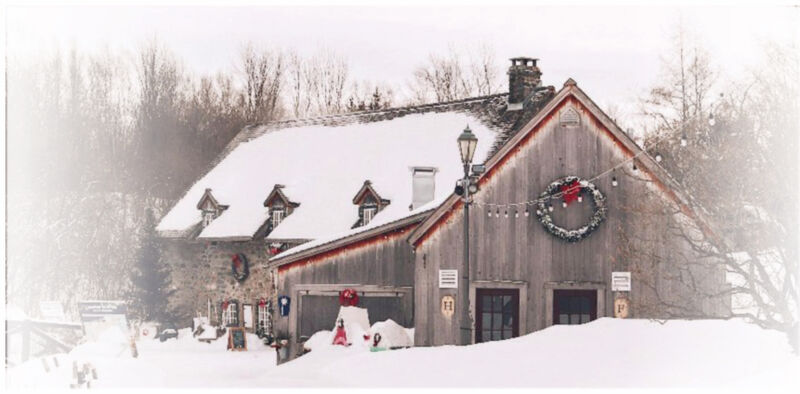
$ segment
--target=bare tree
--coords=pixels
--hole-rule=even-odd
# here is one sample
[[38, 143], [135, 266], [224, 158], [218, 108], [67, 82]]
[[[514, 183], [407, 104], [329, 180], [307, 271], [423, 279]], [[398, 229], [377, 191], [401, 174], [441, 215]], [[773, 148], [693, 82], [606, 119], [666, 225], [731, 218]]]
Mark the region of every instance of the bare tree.
[[282, 85], [284, 69], [284, 57], [279, 51], [257, 50], [252, 43], [248, 43], [242, 50], [240, 58], [240, 72], [243, 78], [244, 88], [242, 95], [242, 101], [245, 118], [248, 122], [262, 121], [268, 121], [276, 118]]
[[317, 112], [320, 114], [334, 114], [343, 112], [345, 105], [345, 89], [348, 78], [349, 70], [346, 60], [341, 56], [330, 50], [322, 50], [310, 59], [308, 63], [308, 75], [315, 75], [315, 77], [309, 77], [310, 84], [310, 92], [316, 101]]
[[[676, 35], [674, 63], [666, 62], [663, 82], [643, 100], [645, 112], [656, 120], [655, 131], [645, 142], [653, 155], [658, 154], [664, 158], [662, 164], [689, 197], [688, 204], [711, 224], [704, 235], [677, 225], [670, 228], [692, 251], [693, 259], [683, 259], [683, 265], [713, 265], [725, 270], [730, 286], [725, 292], [734, 298], [729, 316], [745, 317], [766, 328], [778, 329], [788, 334], [794, 347], [798, 349], [798, 258], [796, 241], [798, 221], [796, 198], [781, 198], [787, 179], [797, 175], [796, 153], [798, 146], [798, 89], [797, 76], [797, 57], [795, 49], [774, 47], [767, 51], [768, 60], [752, 77], [726, 87], [725, 94], [713, 100], [714, 78], [708, 57], [697, 42], [690, 42], [682, 30]], [[626, 247], [641, 251], [631, 242]], [[693, 277], [683, 277], [685, 285]], [[664, 260], [669, 264], [676, 264], [676, 260]]]
[[468, 97], [496, 93], [499, 87], [498, 78], [499, 73], [494, 60], [494, 52], [490, 47], [483, 45], [472, 51], [468, 52], [466, 61], [461, 53], [452, 47], [445, 55], [430, 54], [427, 63], [418, 67], [414, 73], [414, 79], [410, 86], [412, 97], [412, 101], [416, 103], [452, 101]]

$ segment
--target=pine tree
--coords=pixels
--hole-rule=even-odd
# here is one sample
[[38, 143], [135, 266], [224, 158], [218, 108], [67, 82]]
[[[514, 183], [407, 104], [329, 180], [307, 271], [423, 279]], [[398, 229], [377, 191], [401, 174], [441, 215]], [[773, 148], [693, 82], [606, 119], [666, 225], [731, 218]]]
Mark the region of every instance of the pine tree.
[[155, 231], [155, 220], [152, 211], [148, 209], [146, 215], [144, 227], [145, 232], [140, 245], [132, 274], [131, 281], [133, 287], [131, 297], [131, 304], [133, 313], [145, 321], [154, 321], [163, 323], [169, 320], [170, 314], [168, 310], [168, 300], [172, 293], [169, 288], [169, 272], [166, 268], [161, 258], [158, 236]]

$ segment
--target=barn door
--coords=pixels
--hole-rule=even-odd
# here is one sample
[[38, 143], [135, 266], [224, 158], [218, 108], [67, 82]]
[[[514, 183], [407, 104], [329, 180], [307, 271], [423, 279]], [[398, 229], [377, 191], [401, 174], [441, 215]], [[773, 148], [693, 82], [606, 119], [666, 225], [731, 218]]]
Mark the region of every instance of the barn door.
[[476, 309], [478, 318], [476, 322], [476, 343], [507, 339], [519, 336], [519, 289], [476, 289], [476, 296], [477, 300]]

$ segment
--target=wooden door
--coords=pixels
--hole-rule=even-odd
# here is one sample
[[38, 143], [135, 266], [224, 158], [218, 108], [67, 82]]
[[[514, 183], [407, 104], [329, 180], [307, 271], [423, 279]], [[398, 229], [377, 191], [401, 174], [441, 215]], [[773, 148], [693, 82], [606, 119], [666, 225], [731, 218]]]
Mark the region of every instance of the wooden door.
[[581, 324], [597, 319], [597, 290], [554, 290], [553, 303], [553, 324], [564, 324], [568, 325]]
[[477, 313], [476, 328], [476, 343], [507, 339], [519, 336], [519, 289], [476, 289], [476, 309]]

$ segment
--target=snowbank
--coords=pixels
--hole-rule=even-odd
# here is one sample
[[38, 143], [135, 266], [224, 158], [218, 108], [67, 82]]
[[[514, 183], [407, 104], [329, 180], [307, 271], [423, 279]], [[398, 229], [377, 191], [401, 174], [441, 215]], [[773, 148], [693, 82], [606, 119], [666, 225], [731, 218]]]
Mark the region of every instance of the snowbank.
[[378, 347], [390, 348], [395, 347], [410, 347], [414, 345], [413, 340], [413, 333], [410, 337], [408, 330], [390, 319], [382, 322], [377, 322], [371, 327], [370, 332], [373, 337], [376, 333], [380, 334], [381, 340], [378, 344]]
[[[139, 357], [98, 357], [92, 362], [100, 375], [94, 387], [203, 387], [348, 387], [710, 387], [755, 387], [761, 392], [773, 392], [775, 387], [800, 389], [797, 372], [800, 367], [800, 358], [793, 355], [784, 335], [739, 321], [668, 321], [663, 324], [653, 321], [603, 318], [581, 326], [556, 326], [515, 339], [463, 347], [455, 346], [423, 347], [371, 353], [362, 347], [325, 346], [280, 366], [276, 366], [274, 350], [261, 344], [253, 334], [247, 334], [248, 352], [227, 352], [225, 338], [206, 344], [193, 339], [188, 329], [180, 330], [178, 339], [161, 342], [154, 340], [139, 340]], [[7, 369], [8, 388], [47, 387], [67, 388], [71, 377], [71, 359], [61, 354], [58, 369], [50, 362], [51, 372], [45, 372], [40, 359]], [[332, 342], [331, 332], [321, 332], [308, 341]], [[393, 325], [387, 321], [377, 327], [385, 329]]]

